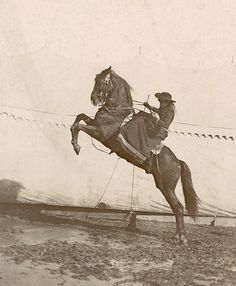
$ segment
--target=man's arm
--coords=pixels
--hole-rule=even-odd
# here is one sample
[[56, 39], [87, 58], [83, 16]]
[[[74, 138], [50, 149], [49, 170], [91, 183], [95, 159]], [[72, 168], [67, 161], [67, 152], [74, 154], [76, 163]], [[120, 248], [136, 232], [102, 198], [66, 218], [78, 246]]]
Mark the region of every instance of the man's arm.
[[158, 125], [162, 127], [166, 128], [166, 124], [165, 121], [159, 119], [157, 122]]
[[148, 101], [147, 103], [146, 101], [144, 104], [145, 107], [152, 111], [156, 113], [159, 113], [159, 108], [154, 107], [154, 106], [149, 105]]

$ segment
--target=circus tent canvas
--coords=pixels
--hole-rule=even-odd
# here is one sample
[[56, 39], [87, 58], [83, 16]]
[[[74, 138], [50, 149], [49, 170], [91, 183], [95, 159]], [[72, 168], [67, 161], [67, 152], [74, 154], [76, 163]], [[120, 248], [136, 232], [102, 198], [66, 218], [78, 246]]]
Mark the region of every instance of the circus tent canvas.
[[[89, 137], [84, 134], [80, 135], [82, 150], [78, 157], [74, 154], [70, 144], [69, 119], [64, 123], [49, 121], [53, 117], [47, 115], [47, 120], [41, 116], [41, 121], [37, 121], [27, 113], [13, 116], [6, 112], [0, 115], [1, 129], [4, 135], [1, 139], [1, 161], [6, 163], [1, 164], [1, 178], [8, 179], [19, 182], [24, 186], [17, 198], [18, 202], [42, 203], [91, 207], [96, 207], [98, 202], [101, 201], [111, 208], [130, 209], [131, 205], [134, 209], [159, 212], [170, 211], [166, 202], [160, 191], [155, 188], [152, 176], [148, 175], [141, 169], [134, 168], [134, 184], [132, 193], [132, 180], [133, 166], [124, 160], [95, 149]], [[180, 158], [187, 162], [192, 172], [193, 180], [196, 190], [202, 202], [200, 214], [235, 216], [236, 212], [234, 201], [235, 197], [235, 178], [232, 166], [232, 159], [235, 155], [235, 145], [234, 140], [228, 137], [213, 137], [215, 134], [197, 133], [196, 128], [187, 129], [189, 134], [182, 132], [180, 128], [172, 131], [167, 139], [166, 143], [176, 154]], [[177, 192], [183, 203], [182, 189], [179, 182]], [[94, 145], [107, 151], [99, 142], [95, 141]], [[7, 137], [8, 144], [4, 144]], [[110, 179], [110, 185], [106, 185]], [[113, 171], [114, 175], [110, 178]]]
[[[82, 148], [79, 158], [74, 154], [70, 142], [70, 133], [69, 128], [78, 112], [95, 115], [96, 108], [91, 105], [89, 97], [93, 86], [95, 74], [110, 65], [131, 84], [133, 97], [143, 102], [150, 96], [150, 103], [156, 104], [152, 94], [158, 90], [168, 90], [177, 102], [176, 118], [166, 143], [178, 156], [189, 164], [196, 190], [203, 203], [201, 209], [201, 213], [209, 213], [213, 216], [221, 214], [235, 216], [235, 191], [236, 183], [234, 174], [235, 166], [235, 86], [236, 66], [231, 54], [235, 47], [235, 41], [230, 42], [235, 31], [232, 25], [234, 21], [234, 14], [223, 17], [224, 10], [215, 6], [217, 17], [222, 20], [221, 31], [216, 30], [211, 36], [215, 46], [204, 47], [204, 43], [209, 41], [206, 33], [202, 35], [202, 28], [207, 20], [207, 13], [203, 15], [200, 23], [196, 14], [192, 20], [196, 30], [192, 40], [194, 46], [187, 46], [189, 33], [183, 34], [179, 44], [175, 42], [170, 29], [162, 31], [155, 25], [146, 21], [140, 32], [138, 37], [133, 25], [123, 27], [125, 21], [131, 14], [135, 23], [139, 22], [138, 14], [143, 8], [140, 3], [134, 12], [128, 1], [125, 6], [128, 12], [121, 12], [119, 24], [112, 21], [112, 11], [120, 5], [115, 2], [108, 6], [108, 17], [105, 21], [96, 18], [98, 24], [94, 32], [88, 34], [86, 27], [92, 28], [89, 18], [79, 18], [80, 12], [90, 11], [94, 17], [96, 13], [89, 3], [81, 7], [81, 2], [64, 4], [53, 1], [49, 5], [42, 1], [29, 5], [23, 0], [21, 6], [13, 1], [2, 1], [0, 5], [1, 9], [1, 18], [0, 43], [0, 104], [1, 108], [0, 121], [1, 134], [0, 141], [0, 179], [20, 182], [24, 187], [19, 194], [18, 201], [39, 202], [95, 207], [101, 198], [111, 208], [130, 209], [133, 166], [125, 161], [95, 149], [87, 135], [81, 133], [79, 138]], [[154, 185], [153, 178], [135, 167], [134, 190], [132, 201], [135, 209], [162, 211], [169, 210], [166, 201]], [[122, 26], [127, 34], [117, 42], [113, 42], [113, 30], [122, 31]], [[97, 32], [103, 32], [108, 20], [113, 28], [104, 30], [109, 41], [97, 38]], [[225, 50], [218, 45], [218, 37], [225, 28], [224, 38]], [[171, 23], [171, 8], [161, 7]], [[103, 196], [103, 192], [116, 165], [114, 175]], [[37, 17], [33, 17], [35, 11], [40, 8], [45, 12]], [[152, 41], [148, 40], [145, 31], [152, 29]], [[180, 183], [177, 189], [177, 193], [183, 202]], [[94, 40], [98, 41], [97, 52], [92, 44]], [[151, 16], [163, 22], [163, 18]], [[183, 47], [187, 47], [186, 53], [182, 53]], [[181, 9], [177, 6], [173, 4], [173, 9]], [[201, 41], [196, 44], [195, 37]], [[68, 10], [72, 18], [67, 17]], [[134, 106], [141, 110], [143, 106]], [[104, 148], [95, 141], [95, 145]], [[80, 32], [74, 27], [81, 27]], [[210, 5], [207, 11], [212, 11]]]

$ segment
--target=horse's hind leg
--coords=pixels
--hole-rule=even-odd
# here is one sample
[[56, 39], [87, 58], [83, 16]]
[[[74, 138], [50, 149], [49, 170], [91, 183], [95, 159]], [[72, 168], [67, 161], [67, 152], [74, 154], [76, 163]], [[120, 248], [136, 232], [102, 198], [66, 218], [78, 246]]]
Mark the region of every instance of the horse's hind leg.
[[163, 171], [161, 167], [161, 173], [159, 173], [153, 174], [156, 184], [157, 187], [159, 188], [169, 204], [175, 216], [176, 220], [176, 234], [174, 238], [179, 240], [180, 243], [186, 243], [187, 241], [185, 237], [184, 217], [183, 216], [184, 213], [183, 206], [178, 199], [175, 193], [175, 189], [178, 181], [180, 177], [180, 169], [178, 165], [178, 164], [171, 163], [173, 164], [167, 168], [168, 169], [164, 170]]
[[174, 239], [179, 239], [177, 240], [181, 243], [186, 243], [187, 241], [185, 236], [184, 217], [183, 215], [184, 213], [183, 205], [181, 204], [176, 195], [174, 189], [167, 189], [165, 192], [165, 196], [167, 200], [171, 207], [171, 208], [175, 215], [176, 221], [176, 233], [174, 237]]
[[178, 199], [175, 193], [175, 190], [170, 188], [165, 188], [162, 192], [170, 206], [172, 210], [175, 215], [176, 221], [176, 233], [174, 237], [174, 239], [176, 239], [181, 243], [186, 243], [187, 241], [185, 235], [184, 219], [183, 214], [184, 214], [183, 207], [183, 206]]
[[74, 150], [78, 156], [79, 153], [81, 148], [78, 144], [78, 134], [80, 130], [79, 122], [83, 120], [87, 125], [92, 125], [93, 123], [93, 119], [92, 119], [86, 115], [82, 113], [83, 114], [79, 114], [76, 118], [70, 129], [71, 131], [72, 138], [71, 143], [73, 146]]

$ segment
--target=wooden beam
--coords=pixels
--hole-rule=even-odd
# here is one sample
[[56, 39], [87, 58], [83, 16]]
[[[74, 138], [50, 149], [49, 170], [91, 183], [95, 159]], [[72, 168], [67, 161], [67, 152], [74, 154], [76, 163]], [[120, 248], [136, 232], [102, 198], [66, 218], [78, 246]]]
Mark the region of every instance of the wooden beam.
[[[130, 214], [131, 210], [129, 209], [123, 209], [101, 208], [87, 207], [69, 206], [63, 205], [41, 204], [19, 203], [0, 203], [0, 212], [1, 210], [10, 211], [15, 209], [24, 210], [31, 210], [35, 212], [36, 211], [40, 212], [42, 210], [60, 211], [81, 212], [102, 213], [111, 213]], [[146, 216], [144, 215], [155, 216], [174, 216], [174, 214], [170, 212], [163, 212], [145, 211], [141, 211], [135, 210], [135, 214], [137, 215], [141, 215]], [[198, 217], [214, 217], [214, 215], [206, 214], [200, 214], [202, 215], [198, 215]], [[236, 218], [236, 216], [223, 216], [221, 215], [216, 217], [227, 218]], [[184, 216], [189, 216], [188, 214], [184, 214]]]

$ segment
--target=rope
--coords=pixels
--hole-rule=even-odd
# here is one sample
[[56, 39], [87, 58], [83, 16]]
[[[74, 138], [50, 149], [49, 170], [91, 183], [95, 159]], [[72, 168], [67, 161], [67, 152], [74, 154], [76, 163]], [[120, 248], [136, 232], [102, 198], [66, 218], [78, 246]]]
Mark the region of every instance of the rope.
[[[210, 128], [214, 129], [229, 130], [235, 131], [236, 129], [236, 128], [232, 127], [213, 126], [197, 124], [182, 122], [175, 121], [175, 122], [177, 125], [181, 125], [197, 127]], [[3, 105], [3, 106], [15, 109], [18, 109], [23, 110], [36, 112], [46, 114], [56, 115], [65, 116], [71, 116], [75, 117], [77, 115], [71, 114], [63, 114], [52, 112], [41, 110], [26, 108], [14, 106], [7, 105]], [[8, 114], [8, 113], [4, 111], [1, 113], [5, 113], [8, 116], [13, 116], [15, 120], [24, 120], [31, 121], [36, 123], [40, 123], [40, 121], [36, 120], [30, 120], [26, 118], [16, 116], [13, 114]], [[61, 125], [67, 128], [68, 126], [64, 123], [52, 123], [48, 122], [50, 123], [44, 123], [46, 124], [55, 125], [59, 127]], [[232, 137], [234, 141], [234, 137], [232, 134], [231, 136], [227, 135], [225, 136], [220, 136], [223, 137], [228, 137], [225, 139], [232, 139]], [[143, 105], [143, 102], [135, 100], [132, 101], [139, 105]], [[134, 109], [140, 111], [144, 111], [142, 110], [134, 107]], [[120, 123], [116, 118], [114, 116], [114, 120]], [[177, 132], [178, 134], [182, 132]], [[92, 117], [94, 116], [89, 116]]]
[[[109, 185], [111, 181], [117, 167], [118, 163], [118, 162], [120, 158], [118, 157], [115, 165], [112, 172], [106, 185], [101, 196], [98, 201], [95, 207], [96, 209], [99, 205], [99, 204], [101, 201], [105, 193], [106, 192]], [[86, 216], [86, 218], [87, 220], [90, 213], [89, 211]]]
[[[69, 125], [65, 123], [49, 122], [39, 121], [34, 119], [30, 119], [12, 114], [4, 111], [0, 111], [0, 116], [5, 114], [8, 118], [12, 118], [16, 121], [25, 121], [33, 123], [31, 124], [35, 124], [39, 125], [42, 124], [46, 126], [48, 125], [52, 127], [62, 128], [68, 128], [72, 125]], [[197, 135], [199, 138], [202, 137], [209, 137], [212, 139], [216, 138], [220, 139], [229, 140], [235, 140], [235, 136], [234, 134], [230, 135], [227, 135], [217, 134], [211, 130], [210, 133], [203, 132], [205, 133], [196, 132], [192, 131], [193, 132], [185, 131], [177, 131], [170, 129], [171, 132], [176, 134], [179, 135], [189, 135], [193, 136]], [[236, 130], [236, 128], [224, 127], [216, 127], [200, 125], [187, 123], [177, 122], [175, 122], [176, 124], [181, 125], [186, 125], [208, 128], [212, 128], [222, 130], [232, 130], [232, 131]], [[138, 108], [134, 108], [134, 110], [142, 111], [144, 111]], [[120, 123], [122, 122], [116, 121]]]
[[138, 101], [133, 99], [132, 101], [138, 104], [142, 104], [142, 106], [144, 102]]
[[227, 127], [213, 126], [196, 124], [183, 122], [177, 122], [179, 121], [175, 122], [176, 124], [189, 126], [193, 126], [207, 128], [221, 129], [224, 130], [236, 130], [236, 128], [231, 127]]
[[120, 158], [118, 157], [115, 165], [112, 172], [106, 185], [102, 194], [95, 207], [99, 207], [98, 206], [102, 199], [111, 181], [113, 176], [118, 164], [118, 162]]
[[3, 103], [2, 107], [5, 107], [15, 109], [29, 111], [45, 114], [55, 115], [66, 116], [77, 116], [74, 114], [64, 114], [53, 112], [42, 110], [27, 108], [16, 106], [8, 105], [4, 105]]
[[131, 196], [131, 207], [130, 208], [132, 212], [133, 206], [133, 200], [134, 186], [134, 180], [135, 166], [133, 165], [132, 180]]
[[91, 137], [91, 140], [92, 144], [95, 148], [96, 149], [99, 151], [103, 152], [104, 153], [109, 154], [111, 153], [107, 151], [99, 148], [94, 144], [93, 137]]
[[[29, 111], [45, 114], [56, 115], [65, 116], [74, 117], [77, 115], [75, 114], [65, 114], [53, 112], [42, 110], [27, 108], [17, 106], [7, 105], [3, 104], [2, 107], [12, 108], [15, 109]], [[175, 123], [180, 125], [193, 126], [199, 127], [210, 128], [226, 130], [236, 130], [236, 128], [232, 127], [213, 126], [197, 124], [182, 122], [180, 122], [176, 121]], [[144, 102], [143, 102], [136, 100], [133, 99], [133, 102], [137, 105], [143, 105]], [[127, 108], [112, 108], [112, 110], [121, 110], [131, 108], [129, 107]], [[137, 108], [136, 108], [134, 109], [141, 110]], [[92, 117], [94, 116], [89, 116]], [[149, 96], [148, 97], [149, 99]]]
[[134, 185], [134, 178], [135, 166], [133, 165], [132, 179], [131, 192], [131, 196], [130, 209], [130, 213], [125, 214], [123, 218], [123, 220], [124, 220], [128, 219], [126, 218], [132, 215], [133, 212], [134, 214], [133, 207], [133, 201]]

